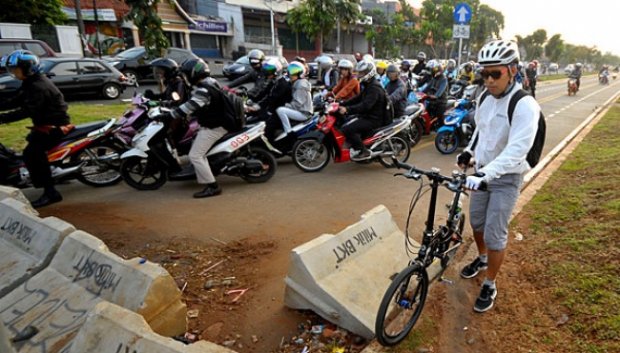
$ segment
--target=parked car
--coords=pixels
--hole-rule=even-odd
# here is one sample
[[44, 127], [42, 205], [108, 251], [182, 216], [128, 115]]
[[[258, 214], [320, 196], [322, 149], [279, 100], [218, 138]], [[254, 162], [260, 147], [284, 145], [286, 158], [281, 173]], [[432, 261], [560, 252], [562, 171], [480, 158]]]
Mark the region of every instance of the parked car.
[[[60, 90], [65, 95], [90, 94], [98, 94], [108, 99], [115, 99], [119, 97], [126, 87], [126, 80], [123, 74], [106, 62], [98, 59], [82, 58], [84, 59], [68, 58], [49, 58], [41, 60], [41, 72], [47, 75], [51, 80]], [[5, 75], [0, 78], [0, 99], [6, 99], [12, 97], [21, 86], [21, 81], [16, 79], [10, 75]]]
[[22, 39], [18, 38], [14, 39], [9, 38], [7, 39], [0, 39], [0, 57], [7, 55], [13, 52], [13, 51], [22, 49], [25, 50], [29, 50], [40, 58], [45, 58], [56, 57], [58, 56], [50, 46], [46, 43], [40, 40], [28, 39]]
[[318, 63], [316, 62], [312, 62], [308, 63], [309, 70], [309, 74], [308, 77], [311, 78], [317, 78], [318, 76]]
[[[123, 73], [127, 80], [127, 84], [134, 87], [138, 81], [153, 78], [152, 68], [150, 62], [157, 57], [148, 56], [144, 47], [134, 47], [119, 53], [115, 56], [104, 58], [114, 67]], [[188, 59], [198, 59], [199, 57], [190, 51], [185, 49], [177, 48], [168, 48], [164, 57], [172, 59], [180, 65], [183, 62]]]
[[[233, 80], [240, 77], [244, 75], [252, 69], [250, 65], [247, 55], [241, 57], [234, 62], [226, 65], [223, 69], [223, 75], [229, 80]], [[288, 66], [288, 62], [285, 57], [278, 57], [284, 71]], [[266, 60], [271, 58], [275, 58], [275, 56], [266, 56]]]

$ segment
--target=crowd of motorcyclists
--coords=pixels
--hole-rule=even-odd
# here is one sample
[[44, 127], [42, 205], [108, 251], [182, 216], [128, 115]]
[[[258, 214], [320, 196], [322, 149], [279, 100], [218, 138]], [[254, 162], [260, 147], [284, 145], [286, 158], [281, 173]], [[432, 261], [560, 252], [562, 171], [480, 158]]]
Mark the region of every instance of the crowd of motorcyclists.
[[[398, 64], [380, 60], [376, 62], [371, 55], [356, 55], [356, 62], [345, 59], [336, 62], [328, 55], [318, 57], [319, 76], [314, 89], [308, 78], [308, 66], [304, 58], [298, 57], [284, 69], [278, 59], [267, 59], [262, 51], [254, 48], [248, 55], [251, 71], [224, 87], [211, 77], [208, 65], [198, 58], [178, 63], [171, 59], [157, 59], [152, 62], [153, 74], [160, 87], [160, 92], [144, 91], [144, 97], [159, 101], [171, 111], [155, 118], [167, 124], [160, 137], [152, 141], [154, 149], [165, 155], [161, 159], [168, 162], [171, 175], [181, 170], [163, 143], [167, 135], [173, 145], [184, 133], [188, 115], [194, 116], [201, 126], [193, 142], [189, 158], [195, 169], [197, 182], [204, 188], [193, 197], [209, 197], [222, 193], [209, 166], [206, 154], [216, 141], [238, 128], [228, 117], [233, 115], [226, 100], [229, 92], [238, 94], [240, 85], [252, 83], [253, 87], [247, 92], [248, 103], [245, 112], [266, 123], [265, 136], [272, 141], [278, 131], [284, 132], [286, 140], [294, 140], [295, 136], [291, 133], [293, 125], [311, 118], [316, 108], [328, 101], [340, 102], [341, 128], [351, 148], [351, 160], [362, 161], [370, 157], [370, 152], [361, 142], [373, 130], [391, 123], [392, 118], [402, 116], [408, 104], [415, 103], [417, 91], [426, 94], [426, 111], [441, 124], [449, 96], [459, 99], [465, 85], [478, 85], [474, 99], [483, 91], [482, 67], [472, 61], [457, 67], [455, 59], [446, 60], [428, 59], [426, 53], [419, 52], [415, 61], [403, 60]], [[19, 50], [2, 59], [2, 65], [13, 75], [24, 82], [19, 95], [20, 108], [0, 115], [0, 124], [31, 117], [34, 125], [24, 155], [34, 186], [44, 188], [44, 194], [32, 205], [39, 207], [63, 200], [49, 174], [46, 151], [72, 128], [63, 96], [45, 75], [39, 74], [39, 59], [29, 51]], [[538, 62], [534, 60], [517, 72], [517, 80], [535, 96]], [[582, 66], [578, 62], [569, 76], [576, 79], [579, 88]], [[605, 66], [599, 74], [606, 77], [608, 72]], [[388, 117], [386, 110], [393, 109]], [[459, 85], [461, 90], [452, 90]]]

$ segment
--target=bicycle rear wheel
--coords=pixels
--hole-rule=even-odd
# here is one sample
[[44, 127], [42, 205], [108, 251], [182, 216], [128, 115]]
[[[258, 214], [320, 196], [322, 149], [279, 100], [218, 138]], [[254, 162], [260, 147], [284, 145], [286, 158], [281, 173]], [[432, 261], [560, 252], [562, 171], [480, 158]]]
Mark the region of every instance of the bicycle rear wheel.
[[404, 340], [416, 323], [423, 309], [428, 290], [429, 282], [426, 269], [416, 262], [402, 271], [395, 277], [385, 293], [379, 308], [375, 324], [375, 332], [378, 342], [384, 346], [393, 346]]

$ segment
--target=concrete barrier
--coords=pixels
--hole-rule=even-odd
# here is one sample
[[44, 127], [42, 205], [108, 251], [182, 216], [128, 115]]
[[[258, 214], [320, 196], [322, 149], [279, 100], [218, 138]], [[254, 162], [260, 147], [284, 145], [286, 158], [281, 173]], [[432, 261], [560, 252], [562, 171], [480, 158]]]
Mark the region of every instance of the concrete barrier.
[[54, 217], [42, 219], [31, 214], [28, 210], [29, 206], [22, 203], [12, 198], [6, 198], [0, 202], [0, 297], [2, 297], [45, 268], [50, 262], [65, 237], [76, 229], [72, 225]]
[[348, 227], [336, 235], [325, 234], [292, 250], [289, 271], [286, 278], [285, 305], [297, 309], [311, 309], [327, 320], [366, 338], [372, 338], [374, 334], [374, 322], [379, 305], [385, 291], [390, 283], [390, 276], [402, 270], [409, 260], [405, 252], [404, 235], [395, 223], [386, 207], [380, 205], [364, 214], [360, 221]]
[[12, 345], [8, 331], [2, 323], [0, 323], [0, 352], [5, 353], [15, 353], [14, 347]]
[[0, 201], [7, 198], [11, 198], [16, 200], [24, 204], [25, 206], [24, 210], [36, 216], [40, 214], [32, 207], [29, 201], [19, 189], [11, 187], [0, 185]]
[[189, 345], [158, 335], [152, 331], [146, 322], [140, 315], [108, 302], [101, 302], [88, 314], [85, 322], [73, 342], [70, 353], [83, 353], [87, 352], [106, 353], [131, 352], [160, 353], [235, 353], [233, 351], [210, 342], [204, 341], [199, 341]]
[[33, 326], [40, 330], [38, 334], [23, 343], [20, 352], [44, 352], [49, 353], [68, 352], [77, 331], [85, 321], [87, 312], [103, 301], [109, 301], [142, 315], [156, 333], [168, 336], [183, 334], [187, 328], [186, 307], [181, 300], [181, 293], [172, 277], [160, 266], [137, 258], [125, 260], [111, 253], [102, 241], [87, 233], [80, 231], [76, 231], [66, 237], [49, 266], [38, 274], [25, 282], [0, 300], [0, 319], [12, 334], [16, 334], [28, 326]]

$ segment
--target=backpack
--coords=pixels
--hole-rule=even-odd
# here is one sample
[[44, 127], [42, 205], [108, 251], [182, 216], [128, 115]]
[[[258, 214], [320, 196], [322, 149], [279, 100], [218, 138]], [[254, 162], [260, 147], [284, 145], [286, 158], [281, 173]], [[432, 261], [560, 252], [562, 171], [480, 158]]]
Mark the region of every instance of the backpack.
[[[532, 169], [537, 165], [541, 157], [544, 146], [546, 134], [546, 125], [545, 118], [541, 110], [538, 121], [538, 129], [533, 144], [526, 157], [526, 161]], [[514, 93], [509, 102], [508, 109], [508, 118], [509, 124], [511, 124], [514, 111], [519, 100], [530, 94], [526, 91], [522, 89]], [[479, 106], [484, 100], [490, 93], [486, 89], [480, 96]], [[476, 135], [476, 139], [472, 145], [472, 148], [476, 146], [478, 139], [478, 135]]]
[[225, 117], [233, 124], [231, 124], [234, 130], [228, 132], [234, 132], [239, 131], [246, 125], [246, 119], [243, 99], [239, 96], [224, 90], [210, 83], [203, 81], [205, 86], [209, 91], [210, 94], [219, 95], [224, 105]]

